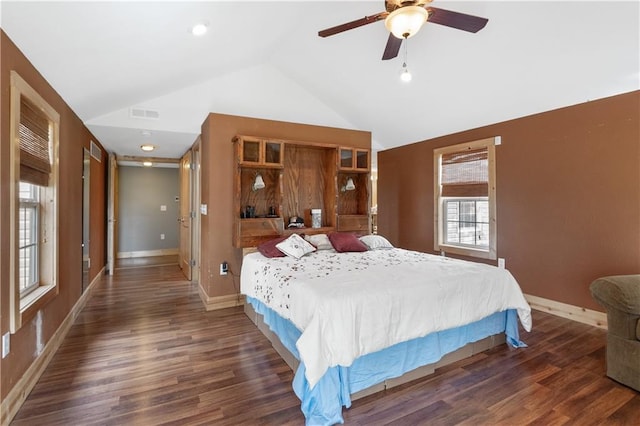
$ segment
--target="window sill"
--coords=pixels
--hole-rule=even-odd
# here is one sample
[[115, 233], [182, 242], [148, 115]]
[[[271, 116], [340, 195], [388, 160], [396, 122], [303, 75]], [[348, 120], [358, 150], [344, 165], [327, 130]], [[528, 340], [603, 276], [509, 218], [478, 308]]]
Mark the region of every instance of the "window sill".
[[20, 309], [21, 323], [23, 324], [35, 315], [35, 313], [52, 300], [58, 294], [57, 287], [53, 284], [41, 286], [27, 295], [20, 299]]
[[439, 251], [444, 251], [445, 253], [449, 253], [484, 259], [496, 260], [497, 258], [496, 253], [491, 251], [491, 249], [486, 249], [486, 250], [467, 247], [440, 244], [437, 249]]

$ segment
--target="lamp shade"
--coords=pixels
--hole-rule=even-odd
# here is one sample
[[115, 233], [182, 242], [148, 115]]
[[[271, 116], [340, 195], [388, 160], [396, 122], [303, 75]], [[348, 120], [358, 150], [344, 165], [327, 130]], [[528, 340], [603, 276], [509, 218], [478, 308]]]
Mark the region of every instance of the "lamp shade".
[[348, 178], [345, 185], [345, 190], [349, 191], [354, 190], [355, 190], [355, 185], [352, 179], [353, 178]]
[[254, 183], [252, 188], [253, 190], [254, 191], [265, 188], [265, 184], [261, 174], [258, 173], [255, 178]]
[[397, 39], [409, 38], [416, 34], [427, 20], [428, 18], [428, 12], [423, 7], [417, 6], [405, 6], [397, 9], [390, 13], [385, 20], [385, 26]]

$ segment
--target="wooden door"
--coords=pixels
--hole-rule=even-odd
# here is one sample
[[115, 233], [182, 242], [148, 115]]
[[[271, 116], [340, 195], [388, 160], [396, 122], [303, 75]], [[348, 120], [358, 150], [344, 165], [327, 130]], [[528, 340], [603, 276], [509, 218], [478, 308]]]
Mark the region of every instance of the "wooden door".
[[88, 287], [90, 283], [89, 275], [90, 275], [90, 194], [90, 170], [91, 158], [90, 151], [83, 147], [83, 172], [82, 176], [83, 188], [83, 208], [82, 221], [83, 225], [82, 240], [82, 292], [84, 292]]
[[191, 198], [192, 152], [190, 149], [181, 159], [180, 164], [180, 216], [178, 220], [180, 227], [179, 233], [180, 245], [180, 266], [185, 276], [188, 280], [192, 279], [192, 238], [191, 231], [192, 219], [191, 208]]
[[109, 275], [113, 275], [115, 266], [115, 261], [117, 250], [117, 236], [118, 202], [118, 174], [116, 154], [110, 152], [109, 157], [109, 175], [108, 198], [108, 218], [107, 241], [107, 267]]
[[199, 136], [192, 148], [191, 184], [192, 182], [191, 194], [192, 198], [191, 203], [192, 218], [191, 229], [191, 234], [192, 238], [191, 245], [192, 267], [191, 269], [192, 275], [191, 279], [199, 283], [200, 277], [200, 267], [201, 263], [200, 258], [200, 150], [201, 140]]

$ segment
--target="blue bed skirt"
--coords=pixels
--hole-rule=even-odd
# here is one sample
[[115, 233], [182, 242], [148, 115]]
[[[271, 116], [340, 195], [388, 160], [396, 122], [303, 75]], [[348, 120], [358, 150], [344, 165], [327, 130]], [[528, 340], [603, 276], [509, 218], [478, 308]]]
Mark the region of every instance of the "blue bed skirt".
[[[351, 402], [350, 395], [380, 383], [387, 379], [398, 377], [409, 371], [425, 365], [435, 363], [445, 355], [458, 349], [469, 343], [478, 341], [495, 334], [505, 333], [508, 343], [515, 347], [527, 346], [519, 340], [517, 314], [514, 309], [493, 314], [483, 319], [465, 326], [433, 333], [423, 337], [400, 343], [380, 351], [365, 355], [356, 359], [350, 367], [337, 366], [329, 369], [312, 390], [305, 377], [305, 367], [302, 362], [295, 373], [293, 384], [294, 391], [301, 401], [301, 408], [305, 416], [307, 425], [331, 425], [343, 422], [342, 407], [350, 408]], [[302, 333], [288, 320], [284, 319], [257, 299], [247, 297], [247, 301], [252, 305], [255, 311], [264, 317], [264, 321], [296, 359], [301, 360], [295, 344]]]

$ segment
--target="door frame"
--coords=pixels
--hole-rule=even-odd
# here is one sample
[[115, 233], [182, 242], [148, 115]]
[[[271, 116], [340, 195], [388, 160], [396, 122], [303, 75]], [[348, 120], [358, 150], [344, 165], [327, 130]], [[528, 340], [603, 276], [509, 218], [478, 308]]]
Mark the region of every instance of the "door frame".
[[191, 189], [192, 187], [191, 196], [192, 224], [191, 228], [192, 234], [191, 240], [192, 244], [191, 254], [195, 264], [192, 268], [192, 281], [200, 282], [200, 267], [201, 263], [200, 252], [200, 246], [201, 240], [200, 231], [201, 217], [200, 210], [201, 196], [200, 192], [201, 182], [201, 138], [199, 135], [192, 148]]
[[114, 275], [115, 263], [117, 249], [117, 236], [118, 202], [118, 174], [117, 157], [115, 153], [109, 153], [108, 184], [107, 219], [107, 271], [109, 275]]
[[180, 189], [180, 194], [179, 198], [180, 202], [179, 209], [179, 264], [186, 278], [191, 281], [192, 277], [193, 256], [192, 255], [192, 224], [193, 220], [192, 195], [192, 180], [193, 170], [192, 151], [188, 150], [180, 159], [179, 183]]

